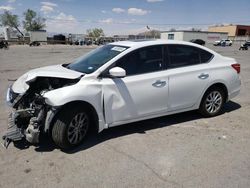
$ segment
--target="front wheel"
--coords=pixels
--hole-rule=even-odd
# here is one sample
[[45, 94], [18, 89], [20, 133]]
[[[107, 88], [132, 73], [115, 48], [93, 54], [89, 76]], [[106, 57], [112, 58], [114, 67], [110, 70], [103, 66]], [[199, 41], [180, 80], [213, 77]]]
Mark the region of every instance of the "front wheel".
[[82, 143], [87, 134], [89, 128], [90, 120], [88, 113], [83, 109], [77, 108], [75, 109], [64, 109], [59, 113], [52, 129], [52, 138], [55, 143], [55, 144], [64, 149], [68, 149], [78, 145]]
[[205, 116], [206, 117], [212, 117], [217, 115], [220, 113], [224, 103], [225, 103], [225, 94], [223, 90], [215, 87], [208, 90], [203, 97], [202, 101], [201, 102], [199, 110], [201, 114]]

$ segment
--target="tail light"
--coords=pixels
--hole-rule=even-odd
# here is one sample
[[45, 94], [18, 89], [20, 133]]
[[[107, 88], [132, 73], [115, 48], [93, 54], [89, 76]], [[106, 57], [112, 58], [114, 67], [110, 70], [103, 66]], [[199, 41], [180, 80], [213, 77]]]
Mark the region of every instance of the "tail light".
[[231, 66], [235, 69], [238, 74], [240, 73], [240, 64], [238, 63], [236, 64], [232, 64]]

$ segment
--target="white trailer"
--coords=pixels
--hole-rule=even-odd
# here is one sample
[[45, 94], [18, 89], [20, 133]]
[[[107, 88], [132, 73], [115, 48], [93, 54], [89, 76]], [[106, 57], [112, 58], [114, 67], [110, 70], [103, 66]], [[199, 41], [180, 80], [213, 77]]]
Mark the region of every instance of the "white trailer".
[[40, 30], [36, 31], [33, 31], [29, 32], [30, 38], [30, 42], [38, 41], [39, 42], [47, 42], [47, 34], [46, 30]]

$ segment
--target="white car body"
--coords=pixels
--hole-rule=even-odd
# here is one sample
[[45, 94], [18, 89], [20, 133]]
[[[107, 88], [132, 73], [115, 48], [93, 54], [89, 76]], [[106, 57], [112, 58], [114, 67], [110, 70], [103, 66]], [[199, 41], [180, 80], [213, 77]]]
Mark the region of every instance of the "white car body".
[[[116, 46], [125, 46], [129, 48], [124, 51], [103, 65], [91, 74], [86, 74], [64, 68], [62, 65], [58, 65], [46, 67], [29, 71], [18, 79], [12, 86], [13, 92], [23, 95], [29, 89], [29, 84], [38, 77], [50, 77], [74, 79], [81, 79], [75, 84], [48, 91], [43, 92], [43, 96], [47, 105], [58, 108], [75, 101], [83, 101], [93, 107], [98, 117], [98, 131], [100, 132], [104, 129], [119, 125], [166, 115], [187, 111], [198, 109], [204, 94], [213, 84], [223, 84], [227, 90], [227, 101], [239, 94], [241, 84], [239, 75], [231, 65], [237, 63], [234, 59], [225, 57], [205, 47], [195, 44], [187, 42], [159, 40], [147, 41], [136, 42], [130, 41], [118, 42], [110, 44]], [[102, 77], [102, 73], [118, 60], [128, 54], [138, 49], [148, 46], [154, 46], [157, 45], [183, 45], [198, 48], [207, 51], [213, 55], [212, 59], [208, 62], [195, 65], [186, 66], [147, 73], [115, 78], [107, 77]], [[115, 69], [113, 72], [119, 74], [120, 69]], [[45, 122], [49, 124], [51, 119]], [[49, 113], [46, 118], [49, 119]]]

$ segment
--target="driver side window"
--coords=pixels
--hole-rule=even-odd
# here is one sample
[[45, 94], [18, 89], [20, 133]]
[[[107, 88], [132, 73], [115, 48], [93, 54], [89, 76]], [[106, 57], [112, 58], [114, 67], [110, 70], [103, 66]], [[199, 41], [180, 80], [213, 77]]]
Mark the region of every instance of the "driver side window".
[[153, 72], [163, 70], [164, 68], [163, 50], [163, 46], [159, 45], [155, 46], [152, 46], [139, 49], [132, 52], [123, 57], [119, 60], [117, 61], [115, 66], [123, 68], [126, 72], [126, 75], [130, 76], [131, 75], [141, 74]]

